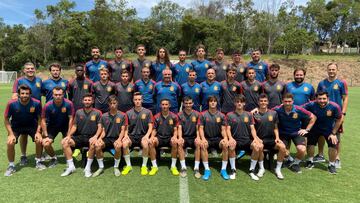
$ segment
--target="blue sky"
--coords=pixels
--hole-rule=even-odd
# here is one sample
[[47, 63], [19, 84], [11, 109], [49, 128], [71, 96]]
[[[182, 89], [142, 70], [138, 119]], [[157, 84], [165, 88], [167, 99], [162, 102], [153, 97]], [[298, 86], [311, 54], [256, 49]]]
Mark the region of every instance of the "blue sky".
[[[46, 5], [55, 4], [59, 1], [57, 0], [0, 0], [0, 16], [6, 24], [23, 24], [27, 26], [31, 25], [35, 22], [34, 11], [37, 8], [43, 10], [46, 8]], [[138, 16], [143, 18], [149, 16], [151, 11], [151, 7], [157, 4], [160, 0], [129, 0], [129, 6], [133, 7], [137, 10]], [[84, 11], [93, 9], [94, 4], [94, 0], [73, 0], [76, 2], [76, 6], [75, 10]], [[184, 7], [191, 7], [192, 0], [172, 0]], [[304, 0], [294, 0], [295, 4], [299, 4], [303, 5], [308, 1]], [[253, 2], [257, 2], [258, 5], [261, 0], [256, 0]]]

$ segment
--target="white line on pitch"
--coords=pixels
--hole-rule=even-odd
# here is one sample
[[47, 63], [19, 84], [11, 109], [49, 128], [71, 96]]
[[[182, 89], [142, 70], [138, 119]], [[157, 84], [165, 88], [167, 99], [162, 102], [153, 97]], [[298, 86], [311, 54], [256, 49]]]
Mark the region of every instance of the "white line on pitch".
[[188, 203], [190, 202], [188, 186], [188, 179], [187, 177], [183, 178], [179, 176], [179, 192], [180, 196], [179, 200], [181, 200], [178, 202], [183, 203]]

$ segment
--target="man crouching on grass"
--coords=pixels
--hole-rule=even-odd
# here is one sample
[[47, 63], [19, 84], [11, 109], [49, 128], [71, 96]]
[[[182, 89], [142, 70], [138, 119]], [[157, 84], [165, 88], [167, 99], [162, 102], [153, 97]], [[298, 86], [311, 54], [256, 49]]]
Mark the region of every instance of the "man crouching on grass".
[[6, 108], [4, 115], [4, 120], [6, 129], [8, 133], [7, 142], [7, 153], [9, 164], [4, 176], [10, 176], [16, 171], [14, 162], [15, 156], [15, 145], [17, 142], [20, 135], [29, 135], [35, 141], [36, 147], [36, 167], [39, 171], [47, 168], [41, 161], [42, 146], [41, 125], [41, 105], [40, 101], [35, 99], [31, 98], [31, 90], [29, 86], [25, 85], [20, 85], [18, 89], [18, 99], [14, 99], [9, 101]]

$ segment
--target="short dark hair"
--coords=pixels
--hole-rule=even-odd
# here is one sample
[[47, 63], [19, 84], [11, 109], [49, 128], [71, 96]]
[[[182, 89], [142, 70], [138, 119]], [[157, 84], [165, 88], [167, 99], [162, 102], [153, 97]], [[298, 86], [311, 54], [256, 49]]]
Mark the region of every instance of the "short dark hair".
[[84, 65], [79, 63], [80, 64], [76, 64], [74, 67], [75, 70], [77, 67], [82, 67], [84, 70]]
[[91, 93], [87, 93], [83, 95], [82, 99], [87, 98], [85, 97], [89, 97], [93, 98], [93, 95]]
[[235, 67], [233, 66], [228, 66], [226, 69], [226, 71], [227, 73], [231, 71], [235, 71], [236, 72], [237, 71]]
[[278, 68], [276, 69], [280, 70], [280, 65], [275, 63], [273, 64], [271, 64], [269, 68], [270, 71], [272, 68]]
[[145, 50], [146, 48], [144, 44], [138, 44], [136, 47], [137, 50], [139, 47], [144, 47]]
[[166, 101], [170, 103], [170, 100], [166, 98], [162, 98], [164, 99], [161, 99], [160, 104], [164, 101]]
[[114, 53], [116, 50], [120, 50], [123, 51], [123, 48], [121, 46], [117, 46], [114, 48]]
[[96, 49], [100, 50], [98, 46], [93, 46], [92, 45], [91, 50]]
[[191, 100], [193, 100], [190, 96], [186, 96], [183, 98], [183, 102]]
[[208, 105], [211, 100], [216, 100], [214, 101], [218, 102], [218, 100], [216, 96], [214, 96], [212, 95], [208, 97], [207, 101]]
[[254, 70], [255, 71], [254, 67], [248, 67], [250, 66], [246, 67], [245, 71], [246, 69], [246, 74], [247, 74], [249, 70]]
[[114, 95], [110, 95], [108, 99], [108, 104], [109, 104], [114, 101], [116, 101], [118, 104], [118, 100], [116, 96]]
[[304, 68], [299, 67], [295, 68], [295, 69], [293, 73], [294, 76], [296, 73], [296, 72], [301, 71], [303, 71], [305, 77], [306, 73], [306, 69]]
[[262, 53], [262, 52], [260, 48], [257, 48], [253, 50], [252, 49], [251, 53], [259, 51], [261, 55]]
[[290, 98], [290, 99], [294, 99], [294, 98], [293, 94], [289, 93], [285, 93], [283, 96], [283, 99]]
[[205, 46], [202, 44], [200, 44], [196, 46], [196, 52], [200, 49], [204, 49], [205, 51]]
[[224, 52], [224, 49], [220, 47], [216, 49], [216, 53], [220, 52]]
[[267, 94], [263, 93], [262, 92], [259, 96], [259, 102], [260, 100], [261, 99], [265, 99], [263, 98], [269, 99]]
[[318, 91], [315, 95], [315, 97], [322, 96], [323, 95], [327, 95], [325, 96], [329, 97], [329, 95], [327, 91]]
[[20, 94], [20, 91], [23, 90], [28, 90], [31, 96], [32, 92], [31, 88], [27, 85], [25, 84], [23, 84], [19, 86], [17, 90], [17, 93]]
[[234, 101], [236, 102], [240, 101], [241, 103], [245, 103], [246, 102], [245, 95], [244, 97], [241, 93], [240, 95], [236, 95]]
[[143, 95], [139, 92], [134, 92], [133, 97], [137, 96], [141, 96]]
[[241, 55], [241, 54], [240, 50], [237, 50], [233, 51], [232, 55], [236, 55], [237, 54]]
[[51, 68], [54, 67], [59, 69], [60, 71], [61, 69], [61, 65], [59, 63], [55, 62], [53, 63], [51, 63], [48, 68], [49, 71], [51, 71]]

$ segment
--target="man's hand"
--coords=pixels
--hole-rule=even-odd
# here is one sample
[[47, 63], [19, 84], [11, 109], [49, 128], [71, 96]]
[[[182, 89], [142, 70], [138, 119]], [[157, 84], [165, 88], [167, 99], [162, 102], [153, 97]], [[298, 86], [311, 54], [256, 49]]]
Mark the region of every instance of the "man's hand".
[[7, 144], [12, 144], [16, 142], [16, 138], [14, 134], [12, 133], [10, 134], [9, 135], [7, 140]]
[[328, 137], [328, 140], [331, 140], [332, 144], [336, 145], [338, 143], [338, 139], [337, 139], [336, 135], [332, 134]]
[[298, 135], [302, 136], [306, 136], [304, 135], [308, 134], [308, 131], [305, 129], [301, 129], [298, 131]]

